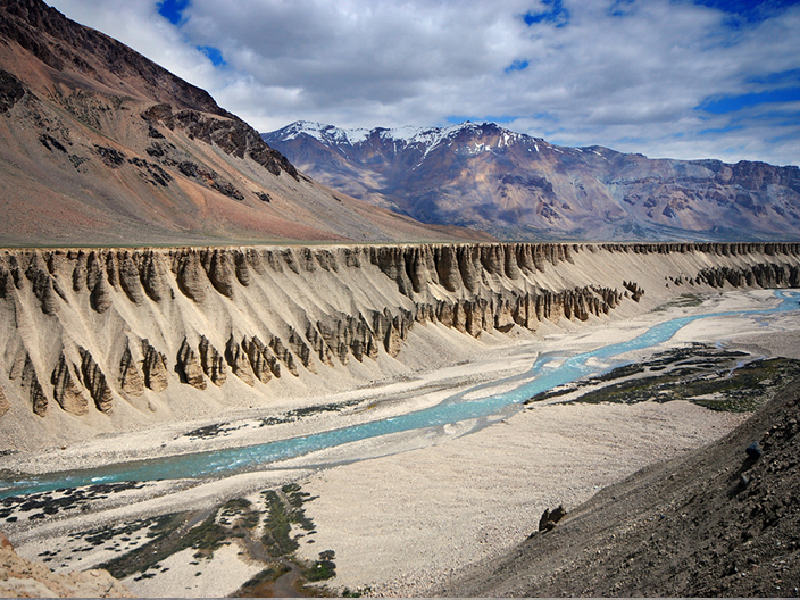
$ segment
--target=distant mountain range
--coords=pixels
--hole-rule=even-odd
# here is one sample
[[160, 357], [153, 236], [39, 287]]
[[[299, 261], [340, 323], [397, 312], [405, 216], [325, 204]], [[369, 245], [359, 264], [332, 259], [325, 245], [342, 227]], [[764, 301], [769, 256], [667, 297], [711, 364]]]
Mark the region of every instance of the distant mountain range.
[[299, 121], [277, 131], [262, 134], [262, 138], [314, 179], [352, 196], [432, 224], [456, 224], [485, 231], [501, 239], [658, 240], [751, 240], [800, 239], [800, 168], [745, 161], [730, 165], [718, 160], [650, 159], [640, 154], [627, 154], [597, 146], [578, 148], [563, 147], [489, 123], [465, 123], [445, 128], [385, 128], [345, 130], [329, 125]]
[[72, 21], [39, 0], [0, 0], [0, 246], [197, 244], [293, 240], [391, 241], [476, 239], [475, 232], [422, 225], [409, 218], [331, 190], [298, 173], [289, 160], [263, 142], [258, 133], [239, 118], [220, 108], [208, 93], [184, 81], [114, 39]]

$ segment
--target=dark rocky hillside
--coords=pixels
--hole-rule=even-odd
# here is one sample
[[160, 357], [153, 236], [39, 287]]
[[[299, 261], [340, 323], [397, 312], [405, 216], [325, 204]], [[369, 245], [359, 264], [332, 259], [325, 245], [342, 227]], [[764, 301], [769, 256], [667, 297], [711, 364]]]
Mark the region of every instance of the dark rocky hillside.
[[640, 154], [627, 154], [597, 146], [585, 148], [560, 147], [523, 134], [512, 132], [491, 123], [457, 125], [449, 128], [344, 130], [331, 126], [300, 122], [261, 136], [305, 172], [332, 187], [428, 223], [452, 223], [481, 229], [503, 239], [676, 240], [798, 239], [800, 235], [800, 169], [796, 166], [779, 167], [757, 162], [726, 164], [718, 160], [690, 160], [650, 159]]
[[650, 467], [597, 494], [587, 503], [571, 511], [552, 531], [534, 534], [503, 559], [471, 569], [461, 579], [438, 592], [445, 595], [466, 597], [519, 596], [799, 597], [800, 593], [800, 408], [800, 383], [794, 382], [727, 437], [687, 458]]

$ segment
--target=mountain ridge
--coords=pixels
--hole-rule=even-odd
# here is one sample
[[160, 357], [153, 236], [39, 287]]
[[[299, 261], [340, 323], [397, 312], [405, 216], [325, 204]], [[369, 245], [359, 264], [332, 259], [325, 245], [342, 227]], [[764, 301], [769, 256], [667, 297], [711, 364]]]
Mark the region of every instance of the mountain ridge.
[[0, 0], [0, 188], [4, 201], [0, 206], [0, 245], [19, 247], [39, 246], [220, 244], [301, 240], [340, 241], [425, 241], [488, 238], [482, 234], [444, 227], [429, 227], [330, 190], [298, 172], [287, 158], [267, 145], [250, 125], [219, 106], [207, 92], [183, 80], [118, 41], [71, 20], [39, 0]]
[[730, 165], [716, 159], [650, 159], [639, 153], [623, 153], [596, 145], [580, 148], [564, 147], [490, 123], [464, 123], [442, 128], [384, 128], [344, 130], [335, 126], [299, 121], [274, 132], [262, 134], [262, 139], [288, 156], [300, 169], [332, 187], [428, 223], [452, 223], [484, 230], [502, 239], [657, 240], [682, 239], [718, 240], [751, 239], [767, 240], [797, 239], [800, 234], [800, 168], [793, 166], [779, 167], [749, 160]]

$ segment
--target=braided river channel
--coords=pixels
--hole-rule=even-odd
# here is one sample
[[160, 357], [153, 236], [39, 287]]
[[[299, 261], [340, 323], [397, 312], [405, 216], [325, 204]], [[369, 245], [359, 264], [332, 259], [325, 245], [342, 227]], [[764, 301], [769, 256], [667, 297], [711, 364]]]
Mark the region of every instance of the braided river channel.
[[[631, 340], [612, 344], [568, 357], [544, 354], [539, 356], [529, 371], [502, 380], [480, 384], [454, 394], [435, 406], [402, 415], [304, 436], [250, 446], [238, 447], [109, 465], [101, 468], [61, 472], [0, 481], [0, 498], [12, 496], [101, 483], [171, 479], [217, 477], [266, 468], [270, 464], [316, 451], [389, 434], [419, 430], [475, 419], [499, 420], [521, 409], [523, 402], [541, 392], [610, 370], [609, 363], [599, 366], [604, 361], [612, 361], [614, 367], [624, 365], [626, 361], [613, 362], [614, 357], [636, 350], [648, 349], [669, 340], [683, 327], [695, 320], [716, 317], [771, 315], [800, 309], [800, 291], [776, 291], [774, 296], [782, 302], [769, 309], [703, 314], [674, 318], [654, 326]], [[480, 389], [497, 387], [499, 383], [512, 390], [480, 397]]]

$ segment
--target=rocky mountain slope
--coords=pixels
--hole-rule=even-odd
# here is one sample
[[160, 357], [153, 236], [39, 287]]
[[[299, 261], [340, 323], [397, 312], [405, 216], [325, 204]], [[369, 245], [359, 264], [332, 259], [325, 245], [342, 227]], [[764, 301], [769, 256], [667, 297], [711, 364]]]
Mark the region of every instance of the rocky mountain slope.
[[502, 559], [471, 568], [469, 573], [436, 594], [458, 597], [551, 597], [562, 596], [611, 597], [797, 597], [800, 578], [800, 499], [800, 469], [798, 465], [800, 386], [797, 381], [731, 434], [687, 458], [652, 466], [601, 492], [560, 521], [551, 532], [535, 533]]
[[706, 244], [565, 245], [561, 244], [430, 244], [379, 246], [192, 248], [129, 250], [19, 250], [0, 253], [0, 451], [56, 447], [104, 431], [120, 431], [157, 422], [218, 414], [236, 408], [270, 407], [317, 392], [330, 393], [454, 360], [455, 349], [508, 335], [517, 340], [565, 323], [608, 319], [652, 308], [667, 284], [675, 291], [706, 291], [722, 287], [784, 287], [800, 285], [800, 244]]
[[325, 188], [302, 175], [284, 156], [269, 147], [248, 124], [219, 107], [206, 92], [189, 84], [108, 36], [73, 22], [39, 0], [0, 0], [0, 197], [0, 244], [19, 246], [109, 244], [168, 244], [204, 240], [437, 240], [476, 237], [453, 229], [431, 228]]
[[800, 167], [778, 167], [758, 162], [743, 161], [730, 165], [717, 160], [691, 160], [649, 159], [639, 154], [626, 154], [597, 146], [585, 148], [560, 147], [523, 134], [515, 133], [491, 123], [466, 123], [446, 128], [345, 130], [328, 125], [298, 122], [261, 137], [291, 159], [300, 169], [329, 186], [428, 223], [457, 224], [484, 230], [502, 239], [665, 240], [799, 239], [800, 233]]

